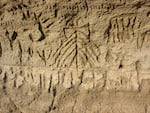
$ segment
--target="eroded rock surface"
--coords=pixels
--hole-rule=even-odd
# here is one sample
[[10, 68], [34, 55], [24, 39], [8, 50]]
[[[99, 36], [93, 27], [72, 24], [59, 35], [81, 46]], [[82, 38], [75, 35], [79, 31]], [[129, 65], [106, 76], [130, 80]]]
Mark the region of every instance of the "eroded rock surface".
[[150, 113], [150, 0], [65, 0], [1, 0], [0, 3], [0, 113]]

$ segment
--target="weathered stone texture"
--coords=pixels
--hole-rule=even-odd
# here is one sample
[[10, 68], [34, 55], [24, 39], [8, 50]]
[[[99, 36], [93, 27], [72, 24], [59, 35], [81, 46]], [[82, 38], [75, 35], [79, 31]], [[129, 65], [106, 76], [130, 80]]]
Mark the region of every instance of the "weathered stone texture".
[[0, 113], [150, 113], [150, 0], [65, 0], [1, 0], [0, 3]]

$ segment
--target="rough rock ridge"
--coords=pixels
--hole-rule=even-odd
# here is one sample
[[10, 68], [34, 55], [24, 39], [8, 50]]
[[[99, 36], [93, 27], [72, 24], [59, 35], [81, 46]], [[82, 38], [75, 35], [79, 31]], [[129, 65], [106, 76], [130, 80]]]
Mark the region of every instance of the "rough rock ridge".
[[0, 3], [0, 113], [150, 113], [150, 0], [54, 0], [1, 0]]

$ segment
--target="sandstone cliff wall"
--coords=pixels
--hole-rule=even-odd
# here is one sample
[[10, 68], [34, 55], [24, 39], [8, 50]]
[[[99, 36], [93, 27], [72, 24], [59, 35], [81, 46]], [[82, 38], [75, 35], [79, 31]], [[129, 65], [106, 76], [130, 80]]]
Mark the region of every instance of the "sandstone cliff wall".
[[54, 1], [48, 0], [1, 0], [0, 3], [0, 113], [85, 113], [150, 113], [150, 0], [65, 0], [58, 0]]

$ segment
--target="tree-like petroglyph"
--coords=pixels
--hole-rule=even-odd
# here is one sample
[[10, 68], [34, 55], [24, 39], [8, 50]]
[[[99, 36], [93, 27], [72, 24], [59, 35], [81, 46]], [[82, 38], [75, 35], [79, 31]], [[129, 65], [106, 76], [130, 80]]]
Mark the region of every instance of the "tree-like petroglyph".
[[54, 0], [1, 0], [0, 3], [0, 93], [0, 113], [67, 113], [84, 113], [104, 113], [108, 112], [117, 113], [121, 112], [128, 113], [149, 113], [150, 109], [149, 97], [150, 61], [150, 9], [149, 11], [150, 4], [149, 0], [91, 0]]
[[91, 67], [94, 67], [94, 63], [97, 62], [98, 62], [97, 57], [98, 57], [94, 50], [92, 49], [99, 49], [97, 45], [93, 43], [92, 42], [90, 34], [90, 24], [88, 23], [84, 25], [80, 26], [78, 22], [80, 20], [75, 20], [77, 21], [73, 21], [72, 26], [71, 25], [63, 28], [63, 34], [65, 39], [63, 40], [61, 45], [53, 55], [55, 62], [58, 67], [62, 67], [66, 66], [68, 67], [75, 66], [78, 70], [78, 68], [86, 66], [87, 64]]

